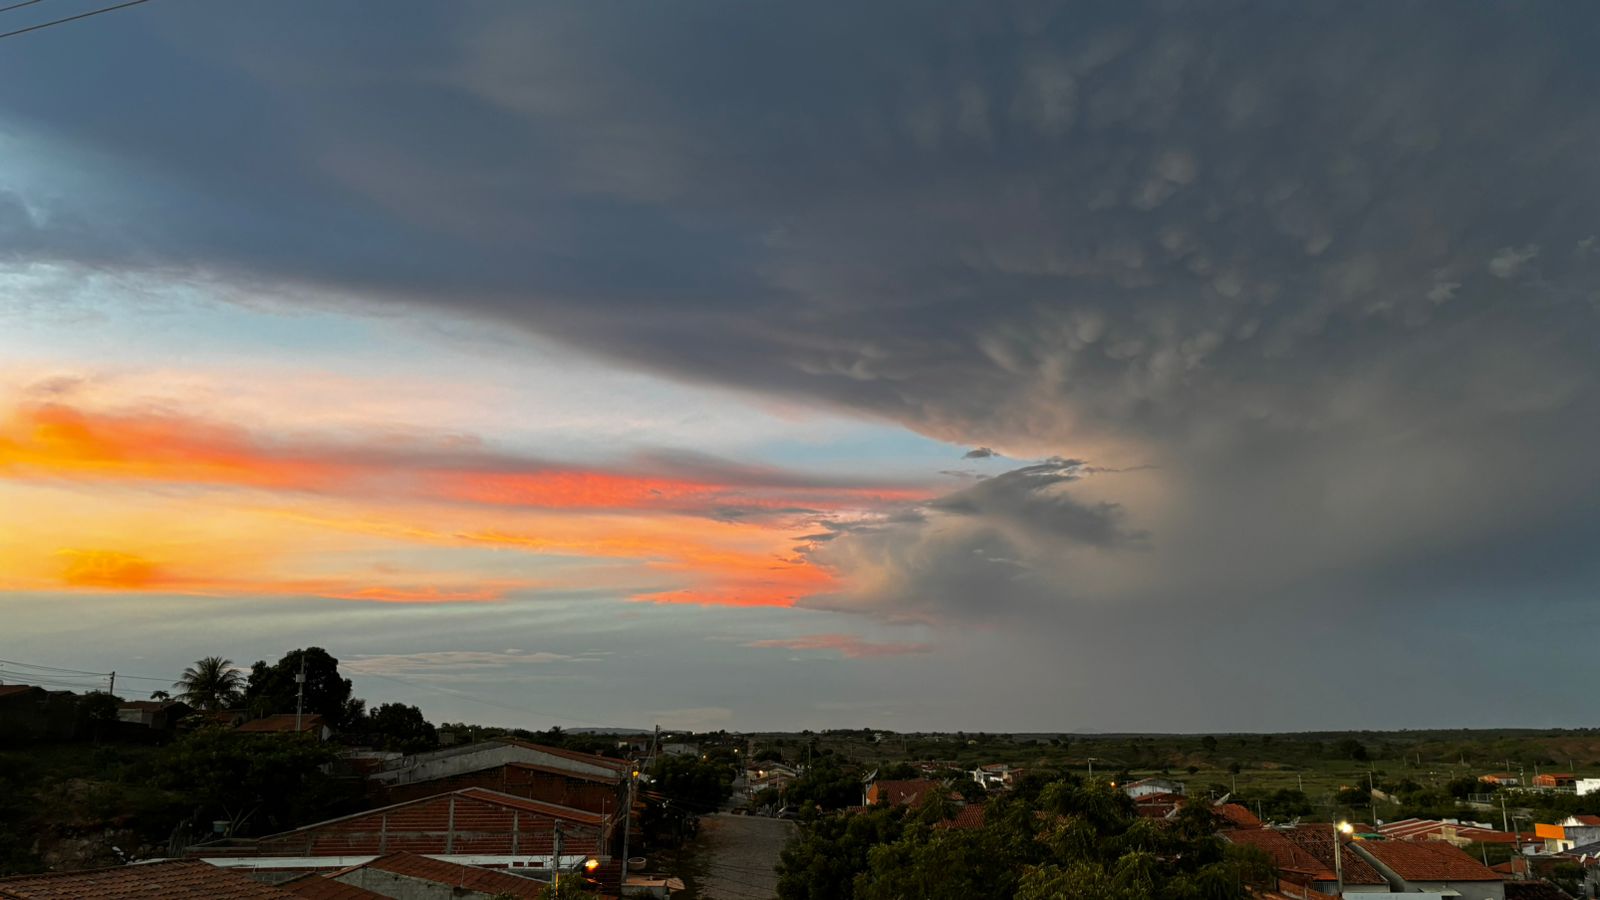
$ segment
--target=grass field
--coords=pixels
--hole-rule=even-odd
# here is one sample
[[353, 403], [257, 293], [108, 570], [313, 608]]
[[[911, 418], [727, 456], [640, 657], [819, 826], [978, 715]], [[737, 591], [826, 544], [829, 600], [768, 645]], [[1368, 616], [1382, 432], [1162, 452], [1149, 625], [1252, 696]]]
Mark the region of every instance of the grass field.
[[[1391, 820], [1401, 807], [1375, 798], [1360, 807], [1335, 802], [1339, 790], [1406, 781], [1441, 789], [1453, 779], [1509, 770], [1531, 779], [1537, 770], [1600, 776], [1600, 729], [1538, 730], [1487, 730], [1186, 735], [955, 734], [951, 735], [900, 734], [851, 731], [755, 735], [756, 748], [778, 749], [790, 762], [804, 762], [807, 754], [830, 752], [869, 768], [903, 762], [942, 761], [965, 769], [995, 762], [1048, 772], [1066, 771], [1085, 776], [1092, 765], [1097, 779], [1167, 776], [1186, 783], [1192, 793], [1232, 793], [1247, 803], [1282, 789], [1303, 791], [1314, 810], [1310, 818], [1352, 817]], [[1471, 809], [1485, 820], [1499, 821], [1499, 810]], [[1352, 758], [1350, 741], [1358, 742], [1367, 759]]]

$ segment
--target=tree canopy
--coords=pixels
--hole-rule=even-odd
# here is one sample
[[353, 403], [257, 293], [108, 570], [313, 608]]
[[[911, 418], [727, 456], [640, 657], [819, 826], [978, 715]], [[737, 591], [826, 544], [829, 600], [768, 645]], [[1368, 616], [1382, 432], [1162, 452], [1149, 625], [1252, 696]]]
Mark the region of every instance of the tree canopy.
[[245, 700], [252, 713], [260, 715], [295, 712], [297, 694], [296, 676], [300, 673], [304, 656], [304, 707], [307, 714], [320, 714], [327, 723], [339, 729], [359, 720], [364, 708], [363, 701], [352, 699], [352, 682], [340, 676], [337, 659], [318, 646], [289, 652], [273, 666], [259, 660], [252, 665], [245, 692]]

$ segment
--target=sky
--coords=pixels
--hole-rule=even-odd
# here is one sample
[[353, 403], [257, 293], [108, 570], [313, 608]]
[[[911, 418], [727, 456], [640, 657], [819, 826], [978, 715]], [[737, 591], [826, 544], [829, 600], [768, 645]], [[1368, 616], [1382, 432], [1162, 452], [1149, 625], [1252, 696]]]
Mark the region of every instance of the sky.
[[[160, 689], [195, 658], [219, 654], [244, 665], [313, 644], [332, 651], [368, 702], [414, 702], [432, 719], [534, 727], [1202, 732], [1589, 724], [1600, 536], [1600, 124], [1592, 46], [1600, 11], [1574, 4], [1139, 2], [1109, 4], [883, 2], [828, 9], [794, 2], [558, 3], [211, 4], [160, 0], [0, 41], [0, 661], [0, 680], [115, 670], [128, 697]], [[0, 32], [70, 13], [66, 1], [0, 15]]]

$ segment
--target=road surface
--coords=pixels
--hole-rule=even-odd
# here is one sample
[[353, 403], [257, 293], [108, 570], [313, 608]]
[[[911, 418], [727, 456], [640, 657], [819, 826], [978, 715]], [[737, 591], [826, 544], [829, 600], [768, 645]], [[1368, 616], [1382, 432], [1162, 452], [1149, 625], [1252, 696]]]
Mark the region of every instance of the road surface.
[[702, 817], [690, 876], [697, 900], [772, 900], [776, 895], [777, 876], [774, 868], [778, 862], [780, 853], [794, 831], [795, 825], [789, 821], [763, 817], [719, 813]]

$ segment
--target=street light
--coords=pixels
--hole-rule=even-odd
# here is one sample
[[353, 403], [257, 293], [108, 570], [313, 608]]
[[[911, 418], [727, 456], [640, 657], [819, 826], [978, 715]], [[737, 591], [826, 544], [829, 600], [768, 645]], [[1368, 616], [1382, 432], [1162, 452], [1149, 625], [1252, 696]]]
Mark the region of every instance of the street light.
[[1344, 887], [1342, 875], [1342, 846], [1341, 835], [1351, 835], [1354, 830], [1352, 825], [1347, 821], [1340, 821], [1335, 827], [1335, 831], [1333, 835], [1334, 851], [1334, 861], [1337, 886], [1337, 895], [1342, 897], [1344, 893]]

